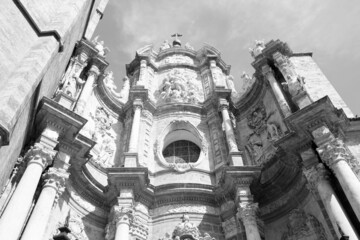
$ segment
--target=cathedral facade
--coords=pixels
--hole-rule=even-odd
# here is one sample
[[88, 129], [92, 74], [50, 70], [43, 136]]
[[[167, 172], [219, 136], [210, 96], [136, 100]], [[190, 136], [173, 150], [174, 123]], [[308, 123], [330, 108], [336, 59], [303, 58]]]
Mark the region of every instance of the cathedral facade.
[[[27, 30], [38, 31], [29, 42], [28, 56], [12, 60], [20, 67], [8, 70], [7, 76], [14, 78], [7, 88], [1, 90], [3, 102], [0, 119], [1, 152], [0, 239], [15, 240], [49, 239], [108, 240], [304, 240], [360, 239], [360, 119], [355, 117], [312, 58], [312, 53], [296, 53], [284, 42], [275, 39], [268, 42], [256, 41], [250, 52], [255, 73], [251, 76], [245, 73], [241, 76], [242, 88], [236, 90], [230, 67], [222, 58], [219, 50], [207, 44], [196, 50], [188, 43], [183, 45], [176, 34], [173, 42], [164, 41], [159, 50], [150, 44], [135, 51], [135, 57], [126, 67], [126, 74], [119, 88], [106, 60], [107, 49], [98, 37], [90, 41], [93, 30], [100, 18], [107, 1], [93, 1], [91, 6], [87, 1], [61, 1], [62, 11], [68, 13], [69, 24], [63, 27], [44, 21], [54, 12], [45, 12], [43, 18], [35, 11], [44, 7], [40, 1], [31, 7], [20, 0], [9, 4], [9, 14], [28, 15], [26, 24], [36, 24]], [[40, 35], [52, 31], [53, 35]]]

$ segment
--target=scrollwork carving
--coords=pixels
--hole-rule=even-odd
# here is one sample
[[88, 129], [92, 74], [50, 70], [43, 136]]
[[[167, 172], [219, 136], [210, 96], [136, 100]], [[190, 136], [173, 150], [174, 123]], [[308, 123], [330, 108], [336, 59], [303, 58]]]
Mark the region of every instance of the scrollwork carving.
[[326, 236], [325, 231], [321, 223], [313, 215], [307, 214], [302, 210], [298, 209], [293, 209], [290, 213], [288, 217], [288, 222], [287, 231], [282, 236], [282, 240], [297, 240], [301, 239], [314, 240], [327, 240]]

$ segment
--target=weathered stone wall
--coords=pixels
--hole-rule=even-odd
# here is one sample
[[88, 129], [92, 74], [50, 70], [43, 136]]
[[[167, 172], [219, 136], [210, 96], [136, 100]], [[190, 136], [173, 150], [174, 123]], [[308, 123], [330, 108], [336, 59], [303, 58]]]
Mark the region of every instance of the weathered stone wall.
[[[28, 131], [34, 114], [35, 104], [44, 96], [51, 97], [73, 51], [76, 42], [82, 38], [91, 2], [87, 0], [74, 1], [70, 0], [45, 1], [23, 0], [22, 1], [7, 1], [3, 3], [0, 12], [0, 38], [1, 42], [0, 49], [0, 83], [2, 87], [0, 91], [1, 98], [0, 123], [1, 127], [10, 133], [10, 145], [0, 147], [0, 158], [3, 166], [0, 170], [0, 190], [3, 186], [23, 146]], [[39, 36], [25, 17], [26, 11], [41, 31], [57, 30], [63, 44], [64, 51], [59, 53], [59, 42], [52, 36]], [[14, 3], [19, 2], [24, 6], [25, 11], [21, 12], [21, 6]], [[38, 88], [38, 93], [34, 92]]]
[[311, 56], [294, 56], [290, 58], [291, 63], [294, 64], [296, 72], [301, 76], [305, 77], [305, 82], [307, 90], [312, 100], [315, 101], [327, 95], [328, 95], [335, 107], [343, 109], [348, 117], [353, 117], [353, 114], [331, 83], [326, 77]]

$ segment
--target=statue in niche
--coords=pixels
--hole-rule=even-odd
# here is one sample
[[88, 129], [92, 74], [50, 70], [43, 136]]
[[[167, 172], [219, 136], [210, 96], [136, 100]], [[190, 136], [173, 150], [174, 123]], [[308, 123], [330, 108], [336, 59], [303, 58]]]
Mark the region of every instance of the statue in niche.
[[287, 229], [289, 230], [282, 235], [282, 240], [327, 240], [324, 229], [322, 225], [317, 218], [310, 214], [306, 214], [303, 210], [299, 209], [295, 209], [290, 212], [288, 218], [288, 222]]
[[85, 82], [85, 80], [83, 80], [79, 77], [80, 73], [79, 71], [80, 71], [79, 67], [75, 66], [75, 72], [69, 77], [65, 83], [65, 85], [63, 88], [63, 92], [69, 96], [75, 99], [76, 99], [80, 91], [82, 86]]
[[99, 36], [97, 36], [93, 39], [92, 43], [96, 44], [95, 45], [95, 49], [97, 49], [99, 55], [104, 57], [108, 52], [110, 52], [109, 48], [104, 46], [104, 41], [100, 41], [98, 40]]
[[164, 41], [160, 47], [160, 51], [164, 51], [163, 50], [171, 48], [171, 44], [167, 41], [169, 40], [164, 40]]
[[249, 48], [249, 51], [252, 57], [255, 58], [262, 53], [263, 49], [265, 49], [265, 44], [263, 40], [255, 40], [255, 47], [253, 48]]
[[249, 135], [246, 146], [245, 147], [246, 149], [250, 154], [252, 156], [255, 158], [260, 156], [262, 152], [263, 145], [261, 137], [257, 134], [253, 132], [253, 133]]

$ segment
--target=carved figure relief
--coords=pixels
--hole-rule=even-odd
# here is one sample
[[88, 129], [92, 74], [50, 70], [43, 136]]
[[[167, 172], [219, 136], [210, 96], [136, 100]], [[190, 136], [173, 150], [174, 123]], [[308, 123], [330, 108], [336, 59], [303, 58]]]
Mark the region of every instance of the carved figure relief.
[[288, 225], [287, 227], [288, 231], [283, 234], [282, 239], [283, 240], [327, 240], [324, 229], [321, 223], [313, 215], [307, 214], [302, 210], [298, 209], [294, 209], [289, 215], [288, 220]]
[[197, 103], [201, 101], [202, 97], [200, 94], [200, 90], [198, 84], [194, 83], [198, 80], [192, 79], [184, 74], [182, 74], [178, 71], [174, 71], [174, 72], [167, 75], [163, 80], [163, 82], [158, 91], [155, 92], [155, 97], [158, 101], [158, 103], [178, 102], [181, 103]]
[[94, 162], [102, 167], [108, 167], [112, 166], [115, 153], [116, 149], [115, 138], [116, 140], [116, 133], [111, 127], [114, 121], [104, 108], [98, 107], [95, 112], [95, 116], [91, 116], [95, 123], [95, 130], [92, 139], [98, 143], [94, 146], [94, 150], [97, 155], [93, 158]]
[[86, 81], [80, 78], [80, 74], [84, 67], [85, 66], [79, 63], [74, 59], [72, 59], [73, 63], [73, 64], [70, 70], [70, 73], [64, 77], [63, 83], [59, 83], [62, 85], [59, 88], [58, 93], [62, 92], [72, 98], [77, 99], [81, 89], [85, 82]]
[[282, 134], [279, 123], [271, 117], [274, 115], [275, 111], [267, 113], [263, 104], [261, 104], [254, 108], [251, 113], [247, 118], [247, 123], [249, 127], [252, 131], [248, 136], [247, 141], [245, 148], [251, 158], [258, 164], [263, 164], [262, 160], [259, 159], [262, 155], [265, 148], [272, 144], [272, 142], [278, 140]]

